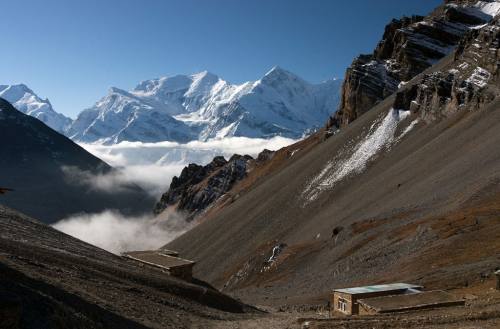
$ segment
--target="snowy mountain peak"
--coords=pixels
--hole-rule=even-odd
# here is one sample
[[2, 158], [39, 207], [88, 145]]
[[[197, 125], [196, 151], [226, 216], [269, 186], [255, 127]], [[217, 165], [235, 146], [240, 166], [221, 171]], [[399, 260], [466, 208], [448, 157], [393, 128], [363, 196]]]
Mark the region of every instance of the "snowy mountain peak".
[[272, 87], [283, 91], [287, 89], [294, 93], [305, 88], [309, 88], [311, 84], [307, 82], [295, 74], [280, 67], [276, 66], [266, 73], [262, 79], [260, 80], [261, 84], [267, 85]]
[[115, 87], [110, 87], [108, 91], [108, 94], [116, 94], [129, 96], [130, 94], [129, 92], [119, 88]]
[[187, 76], [183, 75], [178, 75], [170, 77], [164, 77], [156, 79], [148, 80], [141, 82], [131, 93], [142, 96], [150, 96], [155, 95], [161, 93], [167, 93], [174, 92], [187, 89], [191, 83], [191, 79]]
[[12, 85], [0, 85], [0, 94], [2, 94], [2, 97], [8, 100], [11, 99], [15, 99], [16, 101], [22, 98], [27, 94], [34, 95], [34, 92], [24, 84], [16, 84]]
[[178, 75], [143, 81], [132, 91], [126, 92], [117, 88], [111, 89], [110, 94], [92, 107], [82, 112], [69, 130], [68, 135], [79, 141], [113, 143], [126, 140], [143, 142], [201, 140], [231, 136], [259, 137], [265, 138], [279, 135], [294, 138], [299, 138], [312, 129], [320, 127], [338, 105], [341, 81], [334, 80], [319, 84], [310, 84], [294, 74], [276, 66], [259, 80], [236, 85], [230, 84], [211, 72], [205, 71], [189, 75]]
[[304, 81], [300, 77], [293, 73], [278, 66], [275, 66], [265, 74], [263, 79], [261, 80], [268, 79], [288, 79], [299, 80]]
[[272, 74], [278, 72], [276, 73], [282, 72], [291, 73], [286, 70], [285, 70], [279, 66], [277, 65], [276, 65], [272, 67], [269, 71], [265, 73], [265, 76]]
[[165, 94], [186, 91], [191, 94], [200, 89], [207, 91], [216, 83], [221, 79], [218, 76], [207, 71], [203, 71], [192, 75], [177, 75], [169, 77], [163, 77], [156, 79], [142, 81], [132, 92], [134, 95], [150, 97], [159, 95], [160, 94]]
[[193, 81], [194, 82], [198, 80], [217, 80], [220, 78], [216, 75], [206, 70], [201, 72], [193, 74], [190, 76]]
[[32, 91], [29, 87], [24, 84], [16, 84], [12, 85], [0, 85], [0, 97], [3, 98], [12, 104], [17, 110], [34, 117], [40, 120], [53, 129], [61, 133], [65, 131], [72, 121], [71, 119], [59, 113], [55, 112], [49, 100], [41, 98]]

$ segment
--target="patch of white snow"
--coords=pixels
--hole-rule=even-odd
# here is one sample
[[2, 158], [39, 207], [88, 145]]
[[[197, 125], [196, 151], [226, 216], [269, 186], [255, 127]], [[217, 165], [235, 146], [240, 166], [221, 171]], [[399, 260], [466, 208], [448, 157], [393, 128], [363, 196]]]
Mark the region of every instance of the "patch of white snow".
[[385, 148], [389, 147], [394, 141], [396, 129], [399, 123], [411, 114], [409, 111], [403, 111], [391, 109], [381, 122], [375, 122], [371, 127], [366, 137], [359, 143], [350, 156], [346, 159], [338, 161], [335, 159], [327, 163], [324, 169], [315, 177], [311, 181], [306, 187], [302, 195], [307, 203], [314, 200], [324, 191], [332, 188], [341, 180], [353, 174], [358, 174], [364, 171], [369, 161], [378, 153]]

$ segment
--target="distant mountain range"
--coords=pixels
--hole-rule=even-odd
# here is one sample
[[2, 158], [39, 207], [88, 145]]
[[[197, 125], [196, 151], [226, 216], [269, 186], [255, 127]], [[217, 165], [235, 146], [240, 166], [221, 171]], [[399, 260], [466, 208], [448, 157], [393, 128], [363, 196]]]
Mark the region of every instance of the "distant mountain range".
[[325, 121], [339, 104], [342, 81], [337, 79], [329, 80], [319, 84], [311, 84], [290, 72], [275, 66], [259, 80], [236, 85], [230, 84], [219, 77], [207, 71], [191, 75], [179, 75], [144, 81], [131, 91], [127, 91], [114, 87], [110, 88], [108, 94], [91, 107], [82, 111], [74, 121], [54, 111], [49, 101], [43, 100], [25, 85], [0, 86], [0, 95], [21, 111], [39, 119], [52, 128], [79, 142], [113, 144], [125, 141], [155, 142], [164, 141], [188, 142], [194, 140], [206, 140], [212, 138], [236, 136], [263, 138], [278, 136], [298, 138], [324, 125]]

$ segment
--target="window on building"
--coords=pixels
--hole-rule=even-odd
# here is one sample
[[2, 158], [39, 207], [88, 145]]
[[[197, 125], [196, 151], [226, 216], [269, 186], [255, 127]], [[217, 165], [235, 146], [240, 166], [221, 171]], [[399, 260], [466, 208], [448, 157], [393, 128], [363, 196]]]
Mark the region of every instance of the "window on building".
[[347, 303], [348, 303], [346, 299], [342, 298], [339, 298], [338, 301], [338, 310], [342, 312], [346, 312], [347, 308]]

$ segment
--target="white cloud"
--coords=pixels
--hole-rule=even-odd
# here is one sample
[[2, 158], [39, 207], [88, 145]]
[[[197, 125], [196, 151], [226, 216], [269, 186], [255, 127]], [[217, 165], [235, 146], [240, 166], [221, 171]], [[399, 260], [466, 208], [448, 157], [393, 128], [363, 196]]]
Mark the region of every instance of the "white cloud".
[[131, 188], [135, 185], [139, 186], [153, 197], [159, 198], [168, 188], [171, 180], [174, 176], [179, 174], [184, 166], [175, 164], [171, 165], [161, 165], [151, 164], [149, 165], [136, 165], [117, 168], [108, 173], [95, 174], [89, 171], [85, 171], [73, 166], [62, 166], [62, 171], [65, 176], [66, 181], [74, 185], [86, 187], [91, 190], [96, 190], [111, 193], [123, 192]]
[[138, 185], [148, 192], [153, 196], [158, 197], [167, 190], [173, 176], [179, 175], [183, 167], [190, 163], [205, 164], [209, 163], [215, 156], [222, 155], [228, 158], [236, 153], [255, 156], [264, 149], [276, 150], [295, 142], [295, 140], [281, 137], [275, 137], [271, 139], [264, 139], [240, 137], [232, 137], [205, 141], [193, 141], [186, 144], [181, 144], [173, 142], [144, 143], [138, 142], [124, 142], [114, 145], [88, 144], [80, 144], [83, 148], [116, 168], [115, 172], [105, 175], [92, 175], [87, 172], [81, 172], [65, 169], [66, 174], [70, 180], [76, 183], [90, 185], [94, 188], [107, 191], [119, 190], [131, 183]]
[[126, 217], [117, 212], [108, 210], [98, 214], [83, 214], [74, 216], [60, 221], [52, 226], [63, 232], [96, 246], [117, 254], [126, 251], [156, 249], [164, 245], [192, 227], [193, 223], [187, 223], [184, 218], [177, 213], [167, 211], [156, 217], [151, 216], [133, 217]]
[[91, 144], [79, 144], [86, 150], [107, 162], [113, 166], [124, 166], [150, 164], [186, 164], [190, 162], [195, 162], [201, 164], [208, 163], [214, 156], [221, 155], [228, 157], [236, 153], [244, 155], [245, 154], [255, 156], [264, 149], [276, 150], [296, 142], [296, 140], [282, 137], [276, 137], [269, 139], [238, 137], [229, 137], [220, 139], [213, 139], [206, 141], [194, 141], [184, 144], [173, 142], [143, 143], [141, 142], [123, 142], [113, 145]]
[[[264, 149], [277, 150], [296, 141], [280, 137], [269, 139], [256, 139], [241, 137], [232, 137], [203, 142], [195, 141], [185, 144], [166, 142], [153, 143], [125, 142], [115, 145], [81, 144], [86, 150], [105, 161], [116, 169], [110, 173], [97, 175], [71, 167], [62, 168], [67, 180], [75, 184], [83, 185], [89, 188], [112, 192], [128, 189], [131, 183], [138, 185], [158, 199], [162, 193], [166, 192], [174, 175], [179, 175], [183, 167], [190, 163], [205, 164], [211, 161], [215, 156], [222, 155], [228, 158], [236, 153], [255, 156]], [[117, 212], [108, 210], [98, 214], [82, 214], [65, 219], [53, 225], [57, 229], [82, 240], [114, 253], [133, 250], [155, 249], [167, 243], [193, 226], [193, 223], [187, 223], [182, 216], [167, 210], [157, 217], [147, 215], [140, 217], [126, 217]]]

